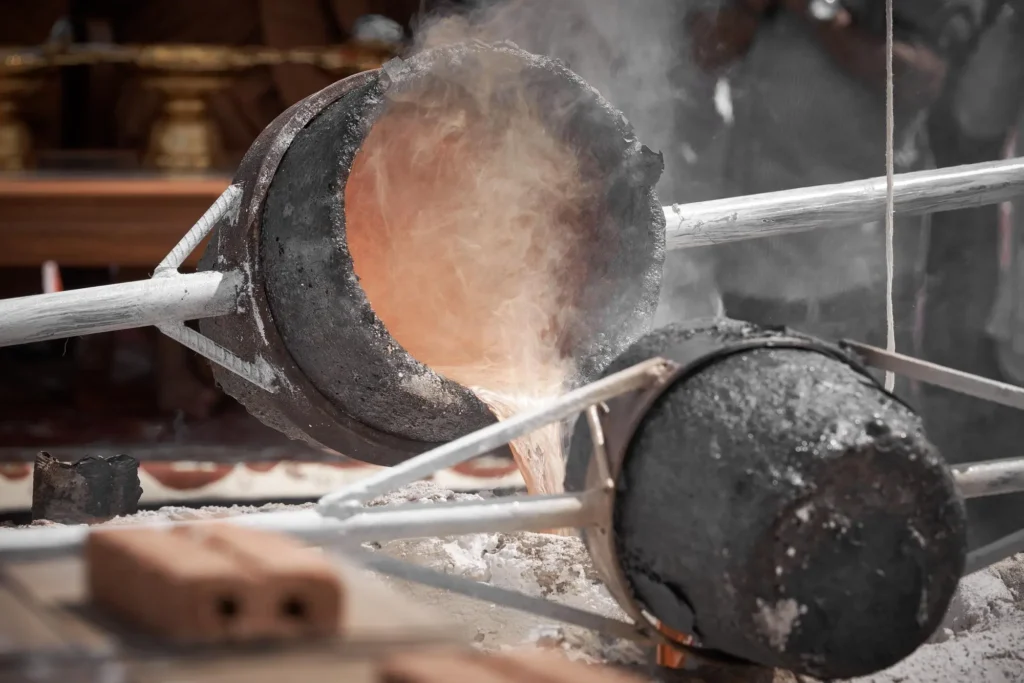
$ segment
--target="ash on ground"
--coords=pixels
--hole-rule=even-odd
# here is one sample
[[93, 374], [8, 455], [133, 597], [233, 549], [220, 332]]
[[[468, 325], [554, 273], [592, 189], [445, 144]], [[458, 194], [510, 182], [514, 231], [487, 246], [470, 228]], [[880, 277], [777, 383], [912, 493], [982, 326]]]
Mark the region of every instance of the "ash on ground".
[[[364, 546], [393, 557], [448, 573], [537, 597], [541, 597], [617, 619], [627, 618], [598, 578], [583, 543], [577, 536], [523, 533], [478, 534], [458, 537], [392, 541]], [[644, 661], [645, 653], [633, 643], [603, 637], [592, 632], [404, 581], [389, 580], [396, 588], [420, 600], [440, 606], [467, 628], [467, 635], [479, 648], [492, 651], [535, 646], [563, 650], [570, 658], [593, 663], [602, 662], [637, 665]], [[461, 494], [443, 490], [431, 483], [419, 482], [387, 496], [370, 502], [369, 506], [473, 500], [480, 500], [487, 495]]]
[[[941, 630], [912, 656], [885, 672], [858, 679], [854, 683], [947, 683], [954, 681], [1016, 682], [1024, 680], [1024, 553], [963, 579]], [[545, 598], [623, 620], [625, 615], [598, 579], [582, 541], [574, 536], [526, 533], [496, 534], [397, 541], [365, 545], [375, 552], [501, 587]], [[397, 590], [442, 611], [463, 628], [467, 639], [483, 650], [496, 651], [526, 647], [557, 648], [576, 660], [617, 664], [644, 670], [650, 654], [627, 641], [606, 638], [585, 630], [425, 586], [394, 579], [386, 579]], [[249, 506], [191, 508], [174, 506], [113, 520], [107, 524], [212, 519], [298, 507], [272, 504], [259, 507]], [[476, 500], [491, 496], [451, 492], [422, 481], [370, 502], [368, 506], [423, 504]], [[665, 680], [702, 681], [699, 673], [689, 676], [666, 675]], [[789, 675], [778, 671], [774, 677], [776, 683], [797, 681]]]
[[[944, 623], [930, 643], [893, 668], [872, 676], [856, 679], [856, 683], [947, 683], [954, 681], [1018, 682], [1024, 680], [1024, 555], [1020, 555], [964, 578]], [[447, 572], [576, 606], [615, 618], [626, 618], [597, 577], [580, 538], [520, 532], [516, 534], [488, 534], [457, 538], [391, 542], [380, 545], [378, 551]], [[481, 608], [478, 603], [464, 612], [461, 604], [455, 611], [477, 629], [477, 641], [484, 649], [503, 649], [528, 644], [562, 649], [571, 657], [588, 661], [640, 666], [647, 654], [631, 643], [601, 638], [590, 632], [493, 607]], [[433, 485], [420, 483], [375, 503], [436, 502], [479, 497], [442, 491]], [[780, 672], [774, 681], [797, 680]], [[451, 600], [451, 596], [438, 591], [440, 600]], [[700, 681], [699, 674], [691, 678], [678, 680]]]
[[984, 681], [988, 683], [1014, 683], [1024, 680], [1024, 553], [966, 577], [961, 582], [944, 624], [930, 642], [893, 668], [873, 676], [858, 679], [858, 683], [948, 683], [954, 681]]
[[[889, 671], [858, 679], [857, 683], [946, 683], [956, 681], [1016, 682], [1024, 680], [1024, 554], [969, 575], [961, 584], [941, 630], [928, 643]], [[626, 617], [599, 581], [581, 539], [528, 533], [494, 533], [463, 538], [389, 542], [378, 547], [379, 552], [479, 581], [576, 606], [616, 618]], [[500, 649], [527, 644], [564, 649], [570, 657], [626, 665], [639, 665], [647, 654], [630, 642], [604, 639], [586, 631], [562, 626], [495, 607], [481, 608], [478, 603], [465, 614], [471, 621], [474, 611], [485, 620], [476, 622], [478, 644], [485, 649]], [[374, 504], [472, 500], [480, 497], [444, 492], [431, 484], [419, 483]], [[780, 674], [775, 681], [791, 678]], [[452, 599], [446, 593], [438, 599]]]

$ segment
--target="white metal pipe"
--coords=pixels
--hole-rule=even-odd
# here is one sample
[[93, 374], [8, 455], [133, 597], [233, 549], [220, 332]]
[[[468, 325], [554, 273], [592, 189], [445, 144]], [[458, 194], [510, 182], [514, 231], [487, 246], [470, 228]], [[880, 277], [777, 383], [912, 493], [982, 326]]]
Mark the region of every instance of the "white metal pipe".
[[[314, 540], [336, 533], [342, 522], [321, 517], [315, 510], [304, 510], [260, 513], [235, 517], [174, 522], [168, 521], [150, 521], [118, 527], [103, 527], [109, 529], [165, 529], [174, 526], [197, 525], [226, 522], [294, 535], [300, 538]], [[0, 530], [0, 560], [30, 558], [74, 553], [80, 550], [93, 527], [84, 525], [33, 527]]]
[[572, 391], [533, 410], [521, 412], [508, 419], [489, 426], [436, 448], [390, 468], [385, 469], [321, 498], [318, 507], [322, 514], [343, 518], [356, 513], [366, 501], [426, 477], [442, 469], [451, 467], [500, 447], [519, 437], [524, 436], [546, 425], [575, 415], [590, 406], [648, 385], [667, 368], [662, 358], [654, 358]]
[[[233, 313], [240, 277], [233, 274], [202, 273], [184, 276], [161, 276], [152, 280], [4, 300], [0, 300], [0, 346], [4, 346]], [[882, 219], [885, 203], [885, 178], [879, 178], [704, 202], [666, 206], [666, 238], [669, 249], [703, 246], [833, 226], [857, 224]], [[1001, 202], [1024, 193], [1024, 158], [1013, 159], [896, 175], [894, 190], [895, 211], [901, 215], [914, 215]], [[171, 270], [194, 245], [195, 238], [205, 236], [213, 221], [237, 205], [241, 189], [231, 186], [159, 266], [162, 273]]]
[[183, 321], [236, 313], [243, 280], [239, 273], [202, 272], [193, 274], [165, 276], [139, 281], [0, 300], [0, 347], [152, 325], [172, 321]]
[[585, 494], [558, 494], [543, 496], [519, 496], [486, 500], [444, 504], [408, 504], [395, 507], [369, 508], [340, 522], [339, 535], [346, 540], [375, 541], [398, 539], [451, 536], [475, 533], [506, 533], [520, 531], [539, 531], [589, 526], [596, 518], [597, 496]]
[[1024, 530], [1020, 530], [968, 553], [964, 574], [965, 576], [976, 572], [1020, 553], [1024, 552]]
[[1007, 494], [1024, 491], [1024, 458], [1005, 459], [964, 464], [952, 467], [952, 473], [959, 492], [965, 498], [973, 498]]
[[[310, 509], [252, 514], [226, 518], [181, 522], [163, 521], [129, 525], [120, 528], [166, 528], [170, 526], [197, 525], [226, 522], [274, 532], [287, 533], [313, 543], [336, 541], [361, 542], [485, 533], [545, 530], [588, 526], [593, 522], [598, 501], [595, 495], [585, 493], [547, 496], [525, 496], [442, 504], [414, 504], [366, 509], [344, 520], [325, 517]], [[91, 528], [85, 525], [0, 530], [0, 559], [71, 553], [81, 548]]]
[[[747, 239], [804, 231], [822, 227], [854, 225], [883, 220], [887, 193], [885, 176], [871, 179], [687, 204], [665, 206], [667, 248], [672, 249], [706, 246]], [[998, 203], [1024, 194], [1024, 158], [1011, 159], [895, 175], [894, 183], [894, 207], [897, 215], [918, 215]]]
[[848, 340], [841, 340], [841, 345], [856, 352], [867, 365], [911, 379], [941, 387], [962, 394], [1014, 408], [1024, 410], [1024, 388], [1007, 383], [964, 372], [909, 356]]

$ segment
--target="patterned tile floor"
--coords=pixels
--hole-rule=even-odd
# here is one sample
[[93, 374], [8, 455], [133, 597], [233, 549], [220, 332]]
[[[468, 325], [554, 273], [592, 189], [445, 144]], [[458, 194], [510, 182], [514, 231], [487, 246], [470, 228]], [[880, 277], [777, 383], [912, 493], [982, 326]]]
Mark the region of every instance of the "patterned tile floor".
[[[373, 473], [378, 467], [353, 461], [335, 463], [286, 461], [225, 464], [209, 462], [143, 462], [139, 470], [143, 491], [141, 503], [146, 506], [201, 501], [229, 500], [233, 501], [314, 498]], [[452, 490], [479, 490], [523, 486], [523, 481], [514, 464], [505, 458], [485, 456], [457, 467], [439, 472], [432, 479], [441, 487]], [[0, 463], [0, 513], [31, 508], [32, 490], [32, 463]]]

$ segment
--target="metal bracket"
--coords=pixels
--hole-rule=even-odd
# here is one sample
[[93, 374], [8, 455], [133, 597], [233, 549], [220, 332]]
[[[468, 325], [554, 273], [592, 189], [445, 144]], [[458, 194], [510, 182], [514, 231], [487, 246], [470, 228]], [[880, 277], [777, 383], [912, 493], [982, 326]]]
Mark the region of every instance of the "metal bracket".
[[362, 511], [363, 504], [376, 497], [493, 450], [549, 424], [575, 416], [590, 406], [647, 385], [657, 377], [665, 361], [659, 358], [644, 362], [572, 391], [535, 409], [523, 412], [429, 451], [388, 469], [383, 469], [373, 475], [322, 497], [318, 504], [318, 510], [322, 515], [343, 519]]
[[[596, 434], [602, 434], [597, 406], [610, 399], [650, 387], [663, 379], [673, 366], [663, 359], [655, 358], [568, 393], [535, 410], [524, 412], [433, 450], [322, 498], [317, 509], [323, 515], [346, 520], [343, 527], [366, 514], [362, 504], [375, 497], [498, 447], [548, 424], [585, 412]], [[548, 497], [554, 503], [564, 498], [580, 499], [584, 504], [580, 513], [570, 520], [579, 528], [594, 528], [608, 540], [601, 555], [606, 561], [595, 560], [599, 573], [615, 599], [634, 622], [627, 624], [577, 610], [571, 614], [549, 603], [511, 592], [462, 584], [447, 577], [395, 561], [373, 560], [387, 573], [437, 586], [440, 581], [447, 588], [503, 604], [580, 625], [583, 621], [616, 635], [680, 646], [657, 631], [657, 624], [635, 601], [615, 557], [611, 528], [614, 499], [614, 470], [610, 465], [602, 436], [596, 436], [595, 459], [599, 473], [597, 481], [583, 493], [544, 497], [533, 496], [515, 497], [502, 502], [512, 507], [497, 516], [505, 520], [527, 503]], [[455, 503], [442, 508], [454, 511]], [[522, 521], [518, 519], [517, 528], [523, 529]]]
[[180, 322], [156, 324], [159, 331], [212, 362], [217, 364], [268, 392], [275, 393], [278, 389], [277, 377], [272, 367], [258, 355], [255, 363], [246, 361], [212, 340]]
[[[273, 368], [258, 355], [255, 362], [246, 361], [207, 337], [179, 322], [169, 322], [155, 325], [159, 331], [207, 359], [270, 393], [278, 391], [278, 380]], [[218, 198], [154, 270], [153, 278], [180, 276], [179, 268], [188, 257], [209, 234], [217, 223], [226, 217], [232, 221], [236, 219], [243, 193], [241, 185], [232, 184]], [[242, 286], [251, 286], [247, 282]]]
[[897, 373], [905, 377], [944, 388], [967, 395], [1018, 409], [1024, 410], [1024, 388], [982, 377], [875, 347], [848, 340], [841, 340], [840, 346], [854, 353], [862, 359], [865, 364], [885, 371]]
[[453, 592], [545, 618], [602, 632], [612, 636], [643, 642], [649, 641], [647, 635], [637, 630], [633, 624], [551, 601], [464, 578], [446, 574], [376, 553], [346, 548], [343, 553], [345, 558], [385, 575]]
[[[866, 365], [977, 398], [1024, 411], [1024, 388], [993, 380], [856, 342], [844, 340], [839, 345], [859, 356]], [[1020, 492], [1024, 492], [1024, 457], [971, 463], [951, 467], [951, 471], [959, 491], [964, 498], [974, 498]], [[964, 574], [968, 575], [1024, 551], [1024, 528], [968, 554]]]
[[[597, 572], [618, 604], [633, 621], [637, 630], [656, 643], [676, 648], [690, 645], [668, 638], [659, 628], [659, 622], [642, 607], [636, 596], [619, 560], [614, 531], [616, 484], [626, 450], [620, 447], [610, 452], [601, 413], [610, 413], [608, 405], [590, 406], [585, 413], [593, 450], [585, 480], [587, 489], [599, 495], [599, 505], [596, 524], [582, 531], [584, 540]], [[637, 402], [644, 403], [643, 396], [661, 393], [659, 389], [676, 373], [677, 365], [660, 358], [662, 365], [660, 371], [649, 384], [636, 390], [642, 395]]]

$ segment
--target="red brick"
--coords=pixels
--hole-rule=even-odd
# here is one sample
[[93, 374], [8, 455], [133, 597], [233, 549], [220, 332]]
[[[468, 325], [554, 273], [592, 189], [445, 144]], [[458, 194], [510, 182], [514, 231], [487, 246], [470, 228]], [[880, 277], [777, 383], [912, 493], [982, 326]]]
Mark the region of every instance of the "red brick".
[[210, 548], [244, 566], [259, 578], [260, 588], [253, 610], [262, 630], [270, 635], [281, 638], [330, 636], [338, 632], [344, 607], [344, 591], [338, 570], [327, 557], [288, 536], [227, 524], [181, 528], [180, 533], [188, 533]]
[[94, 531], [88, 535], [84, 551], [88, 587], [94, 604], [99, 608], [156, 634], [179, 641], [199, 641], [206, 642], [248, 639], [259, 635], [249, 611], [258, 587], [255, 577], [231, 557], [217, 552], [183, 536], [162, 530], [121, 528]]

